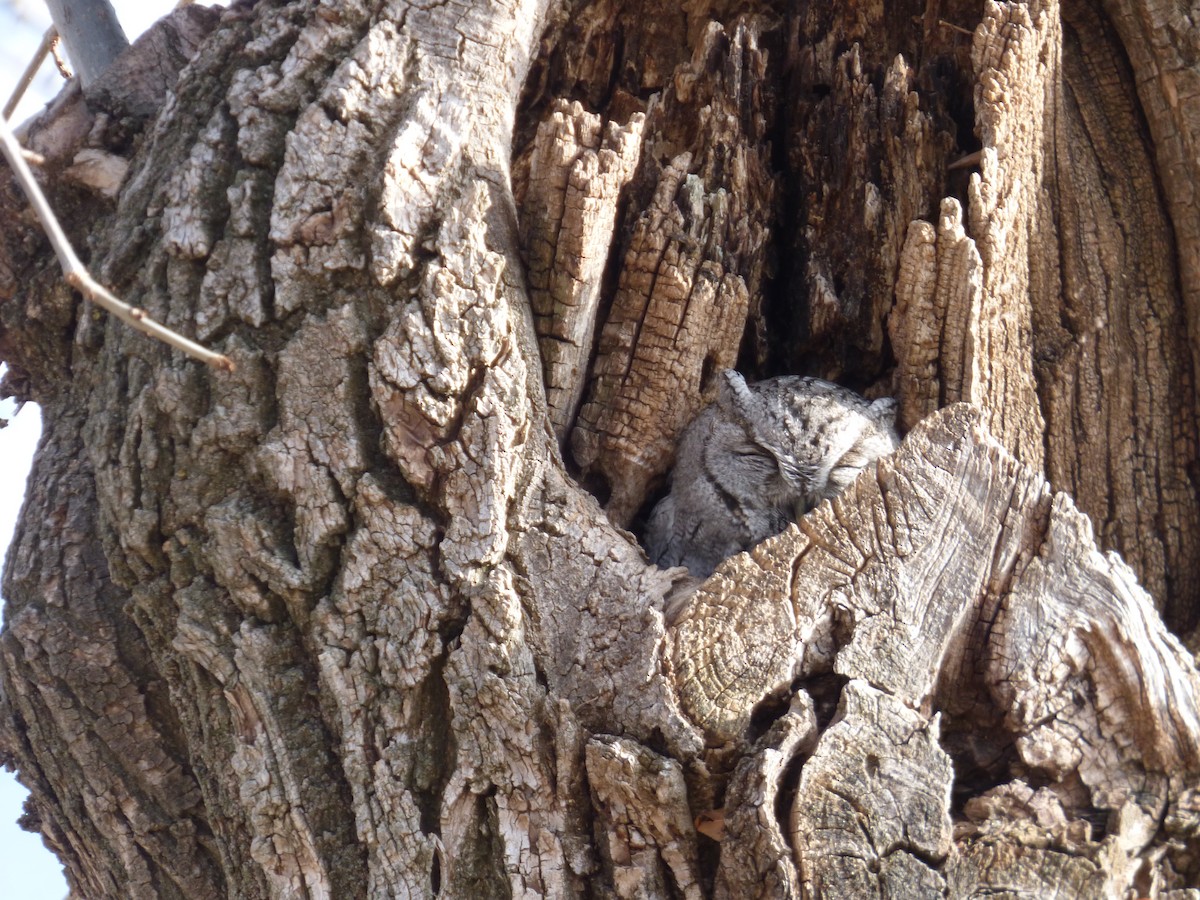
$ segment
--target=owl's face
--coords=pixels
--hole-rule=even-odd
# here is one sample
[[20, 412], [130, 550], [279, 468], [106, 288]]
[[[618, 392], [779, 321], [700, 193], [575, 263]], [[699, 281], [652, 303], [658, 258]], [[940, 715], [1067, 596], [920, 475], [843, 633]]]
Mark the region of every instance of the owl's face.
[[870, 401], [840, 386], [814, 378], [787, 375], [750, 385], [734, 369], [718, 375], [717, 400], [700, 413], [682, 434], [669, 494], [658, 503], [647, 522], [646, 545], [652, 560], [663, 566], [685, 565], [697, 577], [707, 577], [720, 561], [777, 533], [821, 500], [838, 494], [873, 461], [896, 448], [895, 405], [891, 400]]
[[790, 503], [796, 489], [780, 464], [779, 457], [769, 448], [756, 441], [738, 422], [723, 421], [715, 424], [713, 438], [706, 447], [706, 455], [710, 461], [708, 468], [718, 489], [731, 500], [742, 506], [761, 508]]
[[737, 377], [728, 377], [723, 406], [739, 428], [740, 452], [755, 465], [744, 467], [760, 479], [760, 505], [772, 505], [797, 518], [824, 500], [838, 496], [871, 462], [895, 450], [899, 443], [894, 424], [896, 408], [891, 398], [872, 402], [834, 384], [811, 378], [781, 378], [749, 388]]

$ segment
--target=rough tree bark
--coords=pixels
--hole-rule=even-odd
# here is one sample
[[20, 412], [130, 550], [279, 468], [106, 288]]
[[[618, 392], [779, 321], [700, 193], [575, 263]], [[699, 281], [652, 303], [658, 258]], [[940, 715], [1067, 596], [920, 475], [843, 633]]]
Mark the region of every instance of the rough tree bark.
[[[61, 856], [76, 897], [717, 897], [1050, 895], [1183, 897], [1200, 879], [1200, 674], [1159, 614], [1193, 645], [1200, 604], [1195, 373], [1200, 342], [1200, 83], [1196, 15], [1154, 0], [996, 2], [684, 2], [501, 0], [463, 2], [260, 0], [219, 13], [189, 6], [120, 61], [124, 75], [64, 96], [26, 132], [65, 220], [104, 281], [166, 323], [229, 354], [237, 371], [214, 373], [103, 319], [58, 282], [46, 245], [9, 178], [0, 179], [0, 353], [11, 367], [6, 391], [42, 403], [46, 429], [7, 569], [0, 651], [0, 755], [33, 791], [27, 820]], [[899, 451], [785, 533], [725, 563], [703, 584], [647, 564], [634, 536], [713, 373], [734, 364], [752, 376], [801, 371], [899, 398], [907, 438]], [[83, 163], [100, 158], [121, 183], [110, 200]], [[152, 87], [182, 69], [165, 99]]]

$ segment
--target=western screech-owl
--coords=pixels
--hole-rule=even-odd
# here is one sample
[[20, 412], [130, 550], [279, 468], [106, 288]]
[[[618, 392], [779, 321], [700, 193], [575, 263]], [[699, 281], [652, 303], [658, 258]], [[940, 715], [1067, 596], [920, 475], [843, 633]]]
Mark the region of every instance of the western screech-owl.
[[895, 429], [896, 403], [889, 397], [872, 402], [845, 388], [811, 377], [783, 376], [748, 385], [739, 373], [730, 369], [720, 373], [718, 400], [701, 412], [682, 434], [668, 494], [653, 508], [644, 539], [651, 560], [662, 567], [685, 566], [693, 576], [707, 577], [719, 562], [779, 532], [822, 500], [836, 496], [870, 463], [896, 449], [900, 440]]

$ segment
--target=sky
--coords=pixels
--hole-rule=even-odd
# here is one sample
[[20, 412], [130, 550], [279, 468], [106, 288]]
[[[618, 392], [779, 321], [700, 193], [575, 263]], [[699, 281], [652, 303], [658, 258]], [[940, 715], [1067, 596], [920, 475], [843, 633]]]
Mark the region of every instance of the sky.
[[[0, 897], [4, 900], [62, 900], [69, 892], [59, 864], [38, 836], [21, 830], [16, 824], [27, 793], [12, 773], [0, 770]], [[0, 417], [10, 422], [0, 431], [0, 528], [0, 547], [8, 548], [23, 495], [26, 478], [41, 429], [40, 413], [35, 404], [28, 404], [15, 415], [12, 401], [0, 402]], [[7, 100], [51, 21], [42, 0], [0, 0], [0, 106]], [[110, 0], [130, 41], [175, 5], [174, 0]], [[16, 124], [32, 116], [59, 90], [63, 82], [52, 62], [46, 62], [12, 118]]]

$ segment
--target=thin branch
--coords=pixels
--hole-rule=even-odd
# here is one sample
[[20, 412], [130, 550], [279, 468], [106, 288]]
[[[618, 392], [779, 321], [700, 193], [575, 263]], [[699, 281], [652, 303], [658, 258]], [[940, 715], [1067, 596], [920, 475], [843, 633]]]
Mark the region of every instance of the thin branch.
[[0, 117], [0, 147], [17, 177], [43, 225], [63, 269], [65, 280], [102, 308], [134, 328], [219, 369], [232, 372], [234, 364], [228, 357], [211, 351], [156, 322], [143, 310], [124, 303], [93, 279], [76, 255], [24, 158], [22, 149], [12, 133], [5, 117]]
[[55, 27], [51, 26], [44, 34], [40, 45], [21, 76], [13, 93], [3, 108], [3, 118], [6, 120], [10, 118], [35, 76], [43, 61], [58, 37]]
[[974, 33], [973, 31], [943, 19], [938, 19], [938, 23], [939, 25], [969, 37], [974, 37]]
[[73, 73], [68, 63], [63, 54], [63, 47], [61, 36], [56, 34], [50, 45], [50, 51], [52, 55], [57, 69], [59, 73], [64, 80], [68, 80], [73, 77]]
[[951, 162], [947, 166], [947, 170], [953, 170], [973, 167], [978, 165], [982, 159], [982, 151], [974, 151], [963, 156]]

